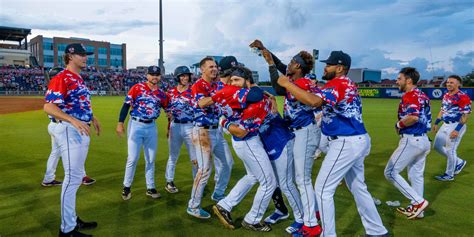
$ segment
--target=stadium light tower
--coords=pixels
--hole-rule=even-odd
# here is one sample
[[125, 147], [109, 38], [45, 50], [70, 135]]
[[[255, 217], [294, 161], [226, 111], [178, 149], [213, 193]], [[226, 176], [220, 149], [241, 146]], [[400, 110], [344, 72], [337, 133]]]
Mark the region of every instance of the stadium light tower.
[[162, 7], [162, 0], [159, 0], [159, 47], [160, 53], [158, 63], [159, 66], [162, 74], [165, 74], [165, 69], [163, 63], [164, 65], [163, 56], [163, 26]]

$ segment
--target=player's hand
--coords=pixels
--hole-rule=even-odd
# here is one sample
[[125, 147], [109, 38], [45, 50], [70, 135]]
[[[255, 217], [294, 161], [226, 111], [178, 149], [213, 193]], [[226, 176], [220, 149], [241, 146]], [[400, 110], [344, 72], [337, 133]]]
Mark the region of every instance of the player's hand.
[[77, 129], [80, 134], [80, 135], [84, 135], [89, 136], [90, 132], [90, 128], [88, 124], [84, 122], [74, 118], [70, 123]]
[[450, 134], [450, 139], [454, 139], [458, 137], [459, 136], [459, 132], [455, 130], [453, 130]]
[[262, 52], [262, 55], [266, 61], [269, 65], [275, 65], [273, 58], [270, 52], [271, 51], [266, 50], [268, 49], [264, 49], [260, 52]]
[[281, 75], [278, 79], [278, 81], [277, 81], [279, 85], [285, 88], [291, 83], [288, 77], [283, 75]]
[[101, 131], [101, 127], [100, 123], [96, 117], [94, 115], [92, 122], [93, 125], [95, 129], [97, 137], [98, 136], [99, 136]]
[[399, 129], [396, 122], [395, 125], [395, 129], [398, 136], [400, 133], [400, 127]]
[[252, 48], [255, 47], [261, 50], [266, 49], [261, 41], [257, 39], [256, 39], [248, 46]]
[[436, 133], [438, 130], [438, 125], [433, 125], [432, 130], [433, 133]]
[[121, 122], [120, 121], [117, 125], [116, 130], [116, 132], [119, 137], [123, 137], [124, 135], [124, 124]]

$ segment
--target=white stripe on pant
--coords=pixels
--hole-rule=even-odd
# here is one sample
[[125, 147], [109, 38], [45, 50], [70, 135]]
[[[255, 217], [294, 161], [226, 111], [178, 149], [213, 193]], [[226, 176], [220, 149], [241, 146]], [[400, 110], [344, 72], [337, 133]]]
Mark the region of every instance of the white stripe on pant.
[[76, 222], [77, 217], [75, 208], [76, 206], [76, 193], [81, 184], [84, 173], [84, 166], [89, 147], [90, 140], [90, 136], [81, 135], [70, 123], [63, 122], [56, 125], [53, 130], [53, 135], [60, 150], [65, 174], [61, 194], [61, 231], [65, 233], [72, 231], [75, 227], [77, 223]]
[[169, 157], [167, 163], [165, 175], [166, 181], [170, 182], [174, 180], [176, 164], [179, 157], [180, 152], [182, 144], [184, 143], [188, 151], [192, 167], [192, 174], [194, 180], [197, 170], [197, 164], [193, 164], [193, 159], [196, 163], [196, 153], [192, 144], [192, 132], [193, 126], [192, 122], [184, 124], [171, 122], [170, 126], [168, 142], [169, 146]]
[[450, 137], [451, 132], [455, 129], [458, 124], [457, 122], [448, 124], [444, 123], [440, 128], [435, 137], [434, 143], [433, 145], [435, 150], [442, 155], [447, 158], [447, 164], [445, 173], [451, 176], [454, 176], [454, 172], [457, 164], [463, 163], [463, 160], [458, 157], [457, 153], [457, 149], [459, 145], [461, 140], [467, 129], [467, 125], [464, 125], [459, 132], [458, 137], [452, 140]]
[[155, 170], [155, 164], [157, 145], [157, 130], [155, 121], [147, 124], [130, 119], [128, 126], [128, 155], [125, 172], [123, 184], [126, 187], [131, 187], [133, 180], [138, 160], [139, 160], [141, 148], [143, 144], [144, 151], [145, 167], [145, 171], [146, 183], [147, 189], [151, 189], [155, 188], [154, 178]]
[[353, 195], [356, 203], [357, 208], [367, 235], [382, 235], [388, 233], [382, 222], [371, 195], [368, 191], [365, 183], [364, 172], [364, 160], [370, 151], [370, 138], [367, 133], [362, 135], [341, 137], [329, 142], [329, 150], [322, 163], [316, 182], [315, 187], [321, 218], [323, 232], [321, 236], [328, 237], [336, 236], [335, 210], [333, 197], [340, 181], [344, 178], [347, 186]]
[[[426, 157], [430, 151], [430, 143], [428, 138], [426, 135], [420, 136], [416, 136], [404, 134], [400, 140], [398, 148], [394, 152], [388, 162], [384, 172], [386, 179], [392, 183], [406, 198], [410, 199], [412, 204], [418, 204], [424, 201], [423, 194], [424, 172]], [[411, 187], [408, 183], [400, 174], [401, 171], [405, 169], [407, 166], [408, 176], [411, 183]]]
[[217, 204], [230, 212], [246, 195], [254, 185], [255, 183], [259, 182], [259, 186], [255, 195], [252, 207], [246, 215], [244, 219], [247, 223], [256, 224], [260, 222], [268, 206], [276, 186], [276, 179], [269, 159], [263, 147], [260, 137], [256, 136], [244, 141], [237, 141], [233, 140], [232, 143], [234, 149], [239, 158], [243, 161], [247, 174], [238, 181], [227, 196]]

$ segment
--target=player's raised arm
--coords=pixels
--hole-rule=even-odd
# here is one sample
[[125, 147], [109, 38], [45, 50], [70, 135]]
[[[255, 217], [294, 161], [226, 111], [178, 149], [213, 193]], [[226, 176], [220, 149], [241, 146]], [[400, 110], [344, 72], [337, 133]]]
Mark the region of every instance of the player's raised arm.
[[283, 75], [281, 76], [280, 76], [278, 80], [278, 84], [283, 87], [289, 92], [299, 101], [307, 105], [314, 107], [319, 107], [322, 105], [323, 101], [320, 97], [312, 93], [306, 91], [300, 88], [296, 85], [295, 84], [290, 82], [289, 78]]

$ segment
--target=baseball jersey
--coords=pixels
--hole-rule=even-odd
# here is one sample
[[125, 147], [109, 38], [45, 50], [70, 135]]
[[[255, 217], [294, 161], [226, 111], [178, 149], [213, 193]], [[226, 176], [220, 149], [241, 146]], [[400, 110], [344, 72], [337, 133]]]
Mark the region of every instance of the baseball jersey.
[[168, 103], [166, 94], [160, 89], [153, 90], [148, 86], [147, 82], [142, 82], [134, 85], [129, 91], [124, 103], [131, 105], [132, 109], [130, 112], [130, 115], [144, 120], [153, 120], [159, 117], [161, 108], [166, 108]]
[[271, 103], [269, 99], [264, 99], [256, 103], [248, 104], [247, 106], [242, 112], [240, 117], [239, 124], [240, 127], [248, 132], [246, 136], [242, 138], [234, 137], [232, 138], [237, 141], [246, 140], [252, 137], [259, 135], [259, 129], [261, 125], [264, 121], [267, 116], [271, 111]]
[[90, 92], [81, 76], [74, 73], [66, 69], [54, 76], [48, 85], [48, 89], [45, 95], [45, 101], [48, 103], [54, 103], [65, 113], [77, 119], [85, 122], [89, 122], [92, 120], [93, 114], [91, 107]]
[[[304, 127], [315, 122], [314, 113], [315, 108], [304, 104], [297, 100], [291, 93], [287, 92], [285, 99], [284, 106], [284, 119], [288, 121], [290, 128]], [[309, 79], [305, 78], [300, 78], [292, 82], [300, 88], [308, 92], [317, 94], [321, 92], [318, 87], [314, 83], [314, 82]]]
[[192, 89], [193, 100], [194, 118], [193, 120], [195, 125], [200, 126], [206, 126], [217, 125], [219, 120], [220, 115], [218, 106], [214, 104], [201, 109], [198, 104], [199, 100], [205, 97], [209, 97], [214, 95], [216, 91], [217, 87], [217, 83], [213, 82], [210, 83], [202, 78], [200, 78], [193, 84]]
[[459, 91], [451, 96], [449, 93], [444, 94], [442, 101], [442, 105], [441, 109], [442, 113], [442, 120], [445, 122], [459, 122], [462, 115], [471, 113], [471, 101], [468, 95], [462, 91]]
[[190, 88], [181, 92], [178, 91], [176, 86], [167, 92], [168, 102], [168, 106], [167, 111], [171, 112], [173, 119], [177, 120], [181, 122], [186, 122], [193, 121], [193, 115], [194, 117], [193, 110], [192, 101], [193, 99], [192, 92]]
[[361, 98], [358, 92], [356, 84], [346, 76], [342, 76], [328, 81], [322, 89], [321, 93], [316, 95], [322, 98], [324, 102], [322, 107], [323, 113], [321, 129], [323, 134], [327, 136], [346, 136], [359, 135], [367, 133], [362, 118], [362, 107]]
[[400, 120], [404, 118], [409, 115], [418, 117], [418, 121], [414, 124], [410, 126], [400, 129], [400, 134], [421, 134], [425, 133], [430, 130], [431, 126], [431, 121], [430, 100], [427, 95], [418, 88], [414, 88], [414, 89], [406, 93], [402, 96], [398, 111], [398, 119]]
[[288, 142], [296, 136], [291, 132], [283, 119], [279, 113], [269, 113], [262, 124], [259, 129], [259, 134], [261, 138], [265, 150], [270, 160], [275, 160], [279, 158], [285, 147]]
[[224, 116], [227, 120], [234, 121], [240, 119], [240, 113], [246, 106], [246, 99], [250, 89], [229, 85], [227, 85], [218, 91], [211, 97], [220, 111], [220, 114]]

